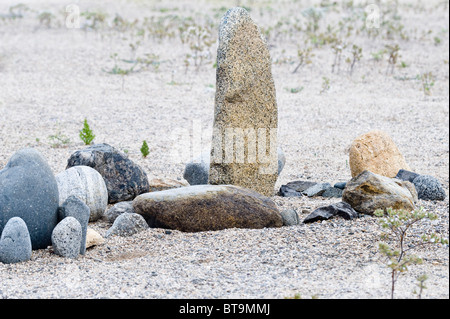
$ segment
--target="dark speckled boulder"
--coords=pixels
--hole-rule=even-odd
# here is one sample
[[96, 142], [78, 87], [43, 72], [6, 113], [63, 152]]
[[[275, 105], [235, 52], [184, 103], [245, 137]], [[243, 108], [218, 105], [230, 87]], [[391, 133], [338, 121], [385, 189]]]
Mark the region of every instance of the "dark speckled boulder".
[[72, 154], [68, 161], [67, 169], [74, 166], [89, 166], [96, 170], [101, 174], [105, 181], [108, 192], [108, 201], [110, 204], [118, 202], [131, 200], [140, 194], [145, 193], [149, 191], [149, 184], [147, 176], [143, 169], [133, 162], [123, 153], [117, 150], [113, 147], [107, 144], [98, 144], [79, 150]]
[[199, 185], [143, 194], [135, 198], [133, 202], [134, 211], [142, 215], [146, 220], [150, 227], [169, 228], [189, 232], [217, 230], [228, 228], [250, 228], [281, 227], [283, 223], [282, 217], [275, 204], [271, 199], [251, 190], [231, 185]]
[[18, 151], [13, 155], [4, 169], [0, 170], [0, 234], [8, 220], [14, 217], [19, 217], [26, 223], [30, 236], [32, 245], [32, 249], [41, 249], [51, 245], [51, 238], [52, 232], [58, 221], [59, 192], [55, 177], [47, 162], [37, 150], [31, 148], [27, 148]]

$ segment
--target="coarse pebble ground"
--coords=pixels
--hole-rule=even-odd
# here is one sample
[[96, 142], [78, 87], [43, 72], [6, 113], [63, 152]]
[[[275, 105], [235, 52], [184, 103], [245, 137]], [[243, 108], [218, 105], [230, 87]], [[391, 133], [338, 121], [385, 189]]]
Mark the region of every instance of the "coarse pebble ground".
[[[107, 24], [94, 29], [67, 29], [64, 24], [64, 8], [59, 1], [21, 0], [26, 7], [21, 18], [6, 18], [18, 1], [7, 0], [0, 3], [0, 170], [18, 149], [32, 146], [44, 155], [55, 174], [64, 170], [70, 155], [84, 146], [77, 135], [86, 117], [96, 135], [94, 143], [108, 143], [125, 152], [146, 171], [149, 177], [182, 179], [184, 163], [173, 161], [169, 154], [180, 144], [173, 133], [182, 128], [193, 134], [200, 127], [205, 137], [200, 148], [188, 149], [192, 158], [208, 147], [208, 130], [212, 126], [214, 103], [216, 42], [206, 49], [210, 53], [196, 70], [189, 45], [181, 42], [177, 33], [178, 25], [161, 28], [176, 34], [159, 37], [149, 31], [141, 40], [137, 28], [119, 32], [110, 25], [116, 13], [128, 21], [137, 18], [141, 24], [145, 17], [167, 17], [171, 15], [190, 17], [199, 24], [213, 23], [211, 38], [217, 37], [217, 25], [223, 10], [237, 4], [226, 1], [149, 1], [129, 0], [75, 1], [81, 12], [105, 12]], [[327, 34], [327, 26], [337, 29], [341, 20], [343, 26], [336, 35], [349, 45], [343, 52], [340, 70], [331, 71], [335, 56], [331, 44], [313, 45], [306, 32], [309, 21], [301, 11], [325, 3], [317, 1], [240, 1], [240, 5], [248, 7], [253, 18], [266, 33], [273, 62], [272, 70], [276, 87], [279, 112], [279, 142], [286, 156], [286, 163], [275, 188], [294, 180], [336, 183], [349, 180], [348, 147], [354, 138], [373, 129], [382, 129], [391, 136], [414, 172], [435, 176], [443, 185], [447, 195], [444, 201], [419, 201], [418, 205], [438, 215], [437, 221], [424, 221], [411, 230], [411, 239], [432, 231], [448, 238], [449, 212], [449, 44], [448, 1], [399, 1], [397, 7], [380, 2], [384, 19], [378, 36], [368, 35], [360, 19], [364, 6], [339, 4], [325, 9], [316, 35]], [[110, 236], [75, 260], [56, 256], [51, 248], [33, 251], [31, 261], [15, 264], [0, 264], [0, 298], [284, 298], [299, 295], [303, 298], [338, 299], [390, 298], [390, 272], [378, 248], [381, 231], [377, 217], [364, 216], [350, 221], [337, 218], [324, 222], [268, 229], [233, 229], [195, 233], [150, 229], [129, 237]], [[425, 262], [412, 267], [397, 280], [395, 298], [415, 298], [416, 278], [425, 272], [428, 276], [422, 298], [449, 299], [449, 245], [434, 245], [414, 250]], [[317, 198], [287, 198], [272, 196], [279, 209], [294, 208], [303, 220], [313, 209], [341, 200]], [[146, 70], [126, 75], [112, 74], [115, 52], [122, 60], [153, 53], [157, 61]], [[361, 47], [363, 55], [351, 74], [345, 59], [351, 56], [352, 43]], [[391, 73], [385, 45], [400, 46], [398, 62]], [[312, 48], [311, 62], [292, 72], [298, 62], [298, 49]], [[88, 225], [104, 236], [110, 225], [102, 220]], [[55, 15], [49, 28], [36, 17], [44, 11]], [[429, 96], [420, 76], [432, 72]], [[150, 155], [144, 159], [139, 150], [143, 140], [149, 143]], [[139, 40], [138, 49], [134, 52], [129, 48]]]

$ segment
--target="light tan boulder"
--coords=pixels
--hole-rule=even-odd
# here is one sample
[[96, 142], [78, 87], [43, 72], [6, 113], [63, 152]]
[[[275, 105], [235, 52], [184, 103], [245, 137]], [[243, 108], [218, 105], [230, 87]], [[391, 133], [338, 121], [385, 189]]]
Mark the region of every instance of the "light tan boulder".
[[349, 154], [349, 163], [352, 177], [355, 177], [365, 170], [388, 177], [395, 177], [400, 169], [411, 170], [405, 160], [402, 154], [390, 136], [386, 132], [379, 130], [373, 130], [356, 138], [351, 144]]

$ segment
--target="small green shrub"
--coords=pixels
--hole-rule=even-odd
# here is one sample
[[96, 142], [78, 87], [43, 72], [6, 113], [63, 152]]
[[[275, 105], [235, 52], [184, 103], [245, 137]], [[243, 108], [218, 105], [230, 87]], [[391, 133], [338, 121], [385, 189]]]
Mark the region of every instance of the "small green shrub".
[[142, 155], [145, 159], [149, 154], [149, 148], [147, 142], [144, 140], [141, 148], [140, 149]]
[[87, 121], [87, 119], [85, 119], [83, 129], [81, 130], [80, 131], [79, 135], [81, 139], [85, 144], [86, 145], [90, 145], [94, 139], [95, 137], [92, 130], [91, 130]]

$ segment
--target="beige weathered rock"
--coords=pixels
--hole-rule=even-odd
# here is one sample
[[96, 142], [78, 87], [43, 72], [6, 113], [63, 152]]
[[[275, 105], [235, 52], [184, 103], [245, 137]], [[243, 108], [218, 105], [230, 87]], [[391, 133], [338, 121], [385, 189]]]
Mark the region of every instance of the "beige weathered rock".
[[216, 91], [213, 132], [209, 180], [209, 184], [231, 184], [254, 190], [266, 196], [273, 196], [278, 173], [277, 138], [278, 115], [275, 88], [271, 70], [271, 59], [267, 45], [257, 26], [253, 21], [245, 9], [237, 7], [229, 10], [222, 19], [219, 28], [219, 45], [217, 55]]
[[149, 192], [152, 192], [165, 190], [182, 187], [189, 186], [187, 182], [175, 180], [167, 178], [156, 178], [149, 180]]
[[88, 248], [99, 245], [103, 244], [105, 240], [104, 239], [99, 233], [94, 230], [90, 228], [87, 228], [86, 239], [86, 248]]
[[343, 193], [342, 200], [350, 204], [352, 208], [361, 213], [368, 214], [373, 214], [375, 210], [388, 208], [410, 210], [414, 210], [417, 199], [417, 194], [413, 185], [409, 182], [383, 176], [368, 171], [364, 171], [349, 181], [346, 186]]
[[349, 157], [349, 163], [352, 177], [359, 175], [362, 171], [367, 170], [377, 174], [389, 177], [395, 177], [400, 169], [410, 170], [410, 169], [399, 149], [388, 134], [380, 130], [374, 130], [360, 136], [353, 141], [350, 148]]
[[253, 191], [232, 185], [198, 185], [142, 194], [133, 200], [133, 208], [135, 212], [142, 215], [151, 227], [167, 228], [190, 232], [227, 229], [225, 228], [250, 228], [281, 227], [283, 223], [281, 215], [273, 201], [269, 198]]

